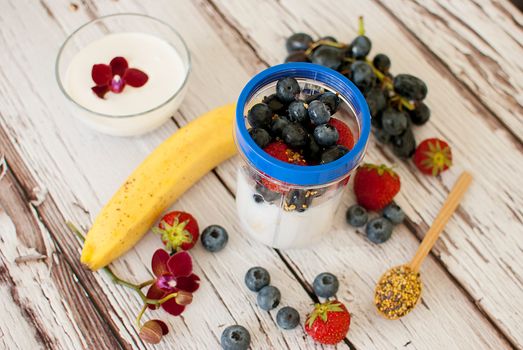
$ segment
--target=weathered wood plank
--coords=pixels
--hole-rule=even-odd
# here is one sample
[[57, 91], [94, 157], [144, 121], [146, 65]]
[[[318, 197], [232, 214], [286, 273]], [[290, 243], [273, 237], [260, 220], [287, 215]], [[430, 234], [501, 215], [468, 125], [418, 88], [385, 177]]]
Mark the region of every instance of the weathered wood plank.
[[[413, 37], [409, 36], [378, 6], [371, 2], [361, 2], [352, 8], [341, 2], [330, 2], [328, 8], [337, 8], [338, 11], [323, 12], [321, 6], [309, 6], [299, 1], [282, 1], [275, 3], [265, 3], [255, 8], [244, 2], [213, 1], [255, 50], [261, 60], [275, 65], [285, 57], [284, 39], [294, 31], [304, 31], [316, 35], [334, 35], [341, 40], [350, 40], [356, 33], [357, 16], [365, 14], [368, 35], [373, 39], [374, 52], [385, 52], [391, 56], [393, 64], [392, 72], [409, 72], [423, 78], [429, 85], [428, 103], [435, 115], [429, 124], [415, 130], [418, 140], [437, 135], [450, 141], [456, 158], [456, 166], [439, 180], [421, 176], [411, 164], [399, 163], [398, 171], [402, 177], [403, 189], [398, 200], [413, 222], [416, 233], [420, 238], [439, 208], [445, 194], [462, 168], [473, 170], [475, 182], [459, 214], [453, 220], [435, 250], [442, 262], [495, 324], [516, 344], [523, 344], [520, 316], [516, 310], [523, 308], [521, 293], [523, 266], [517, 256], [521, 255], [523, 244], [521, 237], [523, 213], [519, 209], [523, 201], [523, 195], [517, 174], [522, 171], [523, 161], [520, 144], [466, 91], [455, 85], [455, 80], [443, 66], [426, 59], [427, 53], [418, 49]], [[373, 145], [369, 148], [368, 161], [379, 162], [395, 158], [387, 151]], [[234, 187], [234, 166], [219, 172], [230, 186]], [[271, 18], [271, 26], [263, 25], [267, 18]]]
[[[197, 6], [175, 7], [170, 1], [159, 2], [111, 3], [83, 3], [78, 12], [70, 13], [66, 3], [48, 3], [46, 9], [25, 8], [24, 4], [12, 3], [17, 9], [0, 18], [3, 22], [15, 23], [25, 31], [37, 33], [35, 38], [24, 38], [23, 46], [13, 32], [0, 39], [11, 48], [11, 52], [0, 52], [2, 62], [20, 61], [8, 70], [0, 70], [2, 77], [0, 84], [2, 119], [8, 125], [11, 138], [18, 144], [20, 153], [49, 192], [60, 211], [47, 211], [42, 218], [53, 234], [69, 239], [63, 227], [63, 215], [87, 226], [103, 203], [136, 164], [157, 144], [176, 128], [168, 124], [156, 132], [141, 138], [129, 139], [116, 139], [93, 133], [68, 117], [69, 110], [54, 87], [51, 72], [35, 69], [43, 62], [51, 64], [56, 48], [65, 35], [59, 29], [69, 32], [90, 16], [121, 11], [137, 11], [146, 12], [174, 23], [188, 40], [193, 53], [194, 71], [191, 78], [190, 93], [182, 109], [183, 115], [190, 119], [210, 108], [234, 99], [252, 71], [247, 67], [252, 63], [260, 66], [260, 60], [247, 60], [254, 58], [245, 45], [222, 42], [238, 36], [238, 32], [231, 31], [208, 3], [199, 2]], [[182, 348], [214, 348], [222, 328], [221, 324], [236, 321], [248, 325], [255, 334], [255, 348], [277, 347], [298, 348], [314, 348], [308, 339], [303, 340], [301, 331], [281, 333], [265, 313], [260, 313], [254, 304], [254, 296], [243, 289], [241, 280], [244, 269], [260, 261], [271, 270], [277, 285], [284, 286], [284, 302], [307, 300], [307, 296], [273, 252], [244, 238], [237, 227], [232, 200], [211, 174], [186, 195], [176, 206], [201, 214], [202, 224], [218, 222], [232, 223], [231, 233], [234, 238], [225, 252], [229, 257], [212, 259], [200, 249], [195, 249], [198, 271], [204, 279], [199, 298], [184, 317], [170, 320], [175, 332], [160, 348], [176, 345]], [[350, 338], [365, 348], [398, 346], [414, 332], [416, 336], [416, 347], [426, 348], [433, 344], [449, 345], [451, 335], [465, 340], [465, 346], [504, 348], [506, 344], [438, 268], [431, 268], [430, 285], [446, 283], [452, 296], [452, 304], [439, 295], [428, 304], [435, 311], [421, 320], [427, 325], [420, 334], [416, 329], [384, 323], [386, 334], [372, 323], [372, 315], [345, 291], [342, 297], [355, 311], [355, 325]], [[104, 312], [133, 347], [142, 348], [131, 325], [138, 304], [127, 292], [110, 284], [101, 275], [97, 275], [92, 287], [99, 285], [98, 301], [107, 298], [114, 311]], [[158, 240], [150, 236], [114, 266], [118, 273], [141, 280], [148, 277], [147, 268], [151, 253], [158, 244]], [[400, 253], [393, 253], [389, 260], [376, 256], [370, 274], [379, 274], [391, 261], [405, 258], [417, 243], [407, 234], [407, 245], [400, 241]], [[341, 270], [340, 274], [355, 295], [366, 295], [374, 276], [364, 278], [365, 283], [355, 282]], [[309, 252], [302, 255], [320, 263], [305, 272], [307, 281], [320, 269], [332, 268], [335, 273], [344, 266], [330, 266]], [[360, 255], [362, 262], [377, 251], [365, 246]], [[41, 54], [37, 57], [23, 49], [30, 46]], [[436, 326], [441, 319], [455, 320], [448, 325]], [[350, 265], [356, 272], [367, 271], [365, 267]], [[213, 309], [211, 316], [195, 311]], [[299, 309], [303, 314], [309, 306], [300, 304]], [[50, 87], [34, 92], [32, 86]], [[70, 258], [79, 256], [70, 250], [67, 254]], [[218, 198], [224, 202], [209, 201], [208, 198]], [[244, 253], [256, 249], [256, 256]], [[479, 340], [478, 331], [482, 334], [484, 344]], [[436, 330], [429, 333], [428, 327], [434, 326]], [[387, 248], [379, 254], [390, 254]], [[301, 262], [296, 267], [305, 271]], [[371, 321], [364, 321], [364, 317], [371, 317]], [[180, 114], [176, 119], [183, 122]]]
[[3, 315], [0, 330], [4, 336], [1, 340], [4, 349], [26, 349], [31, 348], [64, 349], [78, 348], [116, 349], [120, 346], [112, 332], [86, 294], [82, 285], [78, 283], [74, 274], [63, 255], [56, 247], [49, 234], [36, 216], [37, 214], [26, 199], [13, 174], [8, 170], [0, 181], [0, 285]]
[[399, 22], [445, 65], [465, 87], [469, 89], [485, 107], [499, 118], [514, 134], [521, 142], [523, 135], [523, 63], [520, 59], [523, 55], [523, 14], [508, 1], [504, 0], [430, 1], [400, 1], [380, 0], [379, 3], [391, 13], [395, 20]]

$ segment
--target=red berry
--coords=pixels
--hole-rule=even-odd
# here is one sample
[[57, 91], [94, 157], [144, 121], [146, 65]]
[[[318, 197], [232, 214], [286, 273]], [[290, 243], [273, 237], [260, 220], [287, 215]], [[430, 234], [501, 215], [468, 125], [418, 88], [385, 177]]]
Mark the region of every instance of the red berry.
[[328, 123], [332, 126], [336, 128], [339, 134], [339, 138], [337, 142], [338, 145], [346, 146], [349, 150], [353, 148], [354, 144], [354, 138], [350, 129], [347, 124], [340, 120], [335, 118], [331, 118]]
[[445, 141], [435, 138], [431, 138], [420, 143], [415, 152], [413, 158], [414, 163], [416, 166], [422, 173], [435, 176], [448, 169], [452, 164], [452, 153], [450, 147]]
[[199, 228], [196, 219], [189, 213], [178, 211], [173, 211], [163, 216], [157, 227], [152, 228], [153, 232], [160, 235], [163, 243], [168, 251], [187, 250], [191, 249], [196, 243], [199, 237]]
[[[291, 149], [282, 141], [277, 141], [271, 143], [264, 148], [264, 151], [273, 157], [284, 162], [292, 164], [301, 165], [305, 166], [307, 163], [302, 154]], [[265, 187], [274, 192], [283, 192], [280, 186], [268, 179], [263, 178], [262, 183]]]
[[336, 344], [342, 341], [345, 337], [349, 329], [351, 318], [350, 314], [344, 305], [339, 300], [335, 300], [331, 301], [327, 301], [322, 304], [316, 304], [312, 313], [307, 318], [305, 322], [305, 331], [316, 341], [323, 344]]
[[375, 211], [381, 210], [386, 206], [391, 203], [394, 197], [399, 191], [401, 186], [399, 176], [391, 169], [384, 165], [379, 166], [371, 164], [364, 164], [357, 169], [354, 179], [354, 190], [358, 204], [364, 207], [368, 210]]

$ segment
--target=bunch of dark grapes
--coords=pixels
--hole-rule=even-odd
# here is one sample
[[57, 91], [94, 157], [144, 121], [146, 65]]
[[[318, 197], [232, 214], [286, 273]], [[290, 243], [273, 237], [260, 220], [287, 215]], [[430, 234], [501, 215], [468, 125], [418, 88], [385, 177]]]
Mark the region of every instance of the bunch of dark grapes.
[[330, 36], [314, 41], [310, 35], [303, 33], [295, 33], [286, 40], [286, 47], [289, 54], [284, 62], [310, 62], [322, 65], [338, 71], [350, 79], [360, 90], [364, 95], [371, 114], [375, 137], [380, 143], [390, 145], [394, 154], [401, 158], [409, 158], [413, 155], [416, 148], [416, 142], [410, 125], [424, 125], [430, 117], [430, 109], [423, 101], [427, 94], [427, 86], [420, 78], [407, 74], [401, 74], [394, 76], [390, 73], [391, 60], [387, 55], [380, 53], [376, 54], [371, 61], [368, 57], [372, 46], [371, 40], [365, 35], [362, 16], [359, 20], [359, 35], [350, 43], [340, 43], [335, 38]]

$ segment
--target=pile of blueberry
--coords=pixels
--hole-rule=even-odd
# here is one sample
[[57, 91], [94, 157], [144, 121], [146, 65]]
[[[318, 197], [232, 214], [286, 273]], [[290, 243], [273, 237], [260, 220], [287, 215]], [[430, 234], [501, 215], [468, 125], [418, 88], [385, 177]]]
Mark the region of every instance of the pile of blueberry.
[[357, 204], [349, 207], [346, 213], [346, 220], [351, 226], [360, 227], [366, 226], [365, 230], [367, 238], [372, 242], [376, 244], [384, 243], [386, 241], [391, 237], [394, 226], [402, 223], [405, 218], [405, 214], [401, 208], [394, 203], [389, 203], [383, 210], [380, 216], [373, 218], [369, 220], [369, 214], [365, 208]]
[[333, 37], [323, 37], [315, 42], [310, 35], [303, 33], [296, 33], [287, 38], [286, 47], [289, 54], [284, 62], [310, 62], [322, 65], [338, 71], [350, 79], [360, 90], [364, 94], [371, 114], [375, 137], [381, 143], [390, 145], [394, 154], [401, 158], [409, 158], [413, 155], [416, 148], [416, 142], [410, 125], [424, 125], [430, 117], [430, 110], [423, 101], [427, 94], [427, 85], [417, 77], [407, 74], [401, 74], [393, 76], [390, 72], [391, 61], [387, 55], [379, 53], [370, 61], [368, 57], [372, 46], [369, 38], [364, 34], [363, 20], [360, 16], [360, 26], [359, 35], [349, 44], [340, 43]]

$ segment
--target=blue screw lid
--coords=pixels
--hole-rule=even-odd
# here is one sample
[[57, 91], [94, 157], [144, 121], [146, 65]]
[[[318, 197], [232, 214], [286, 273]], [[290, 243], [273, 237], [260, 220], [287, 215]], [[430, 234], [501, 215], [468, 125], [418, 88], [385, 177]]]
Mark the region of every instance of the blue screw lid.
[[[340, 178], [347, 174], [359, 164], [364, 156], [371, 128], [371, 119], [367, 104], [364, 97], [359, 90], [351, 81], [341, 74], [329, 68], [311, 63], [296, 62], [277, 65], [264, 70], [252, 78], [243, 89], [237, 101], [235, 127], [235, 137], [238, 148], [247, 160], [259, 171], [281, 182], [303, 186], [314, 186], [328, 183]], [[261, 149], [254, 141], [249, 134], [245, 122], [244, 110], [246, 105], [259, 90], [268, 84], [285, 77], [290, 77], [314, 80], [337, 93], [351, 105], [360, 126], [360, 136], [352, 149], [342, 157], [327, 164], [311, 166], [302, 166], [286, 163], [271, 156]]]

